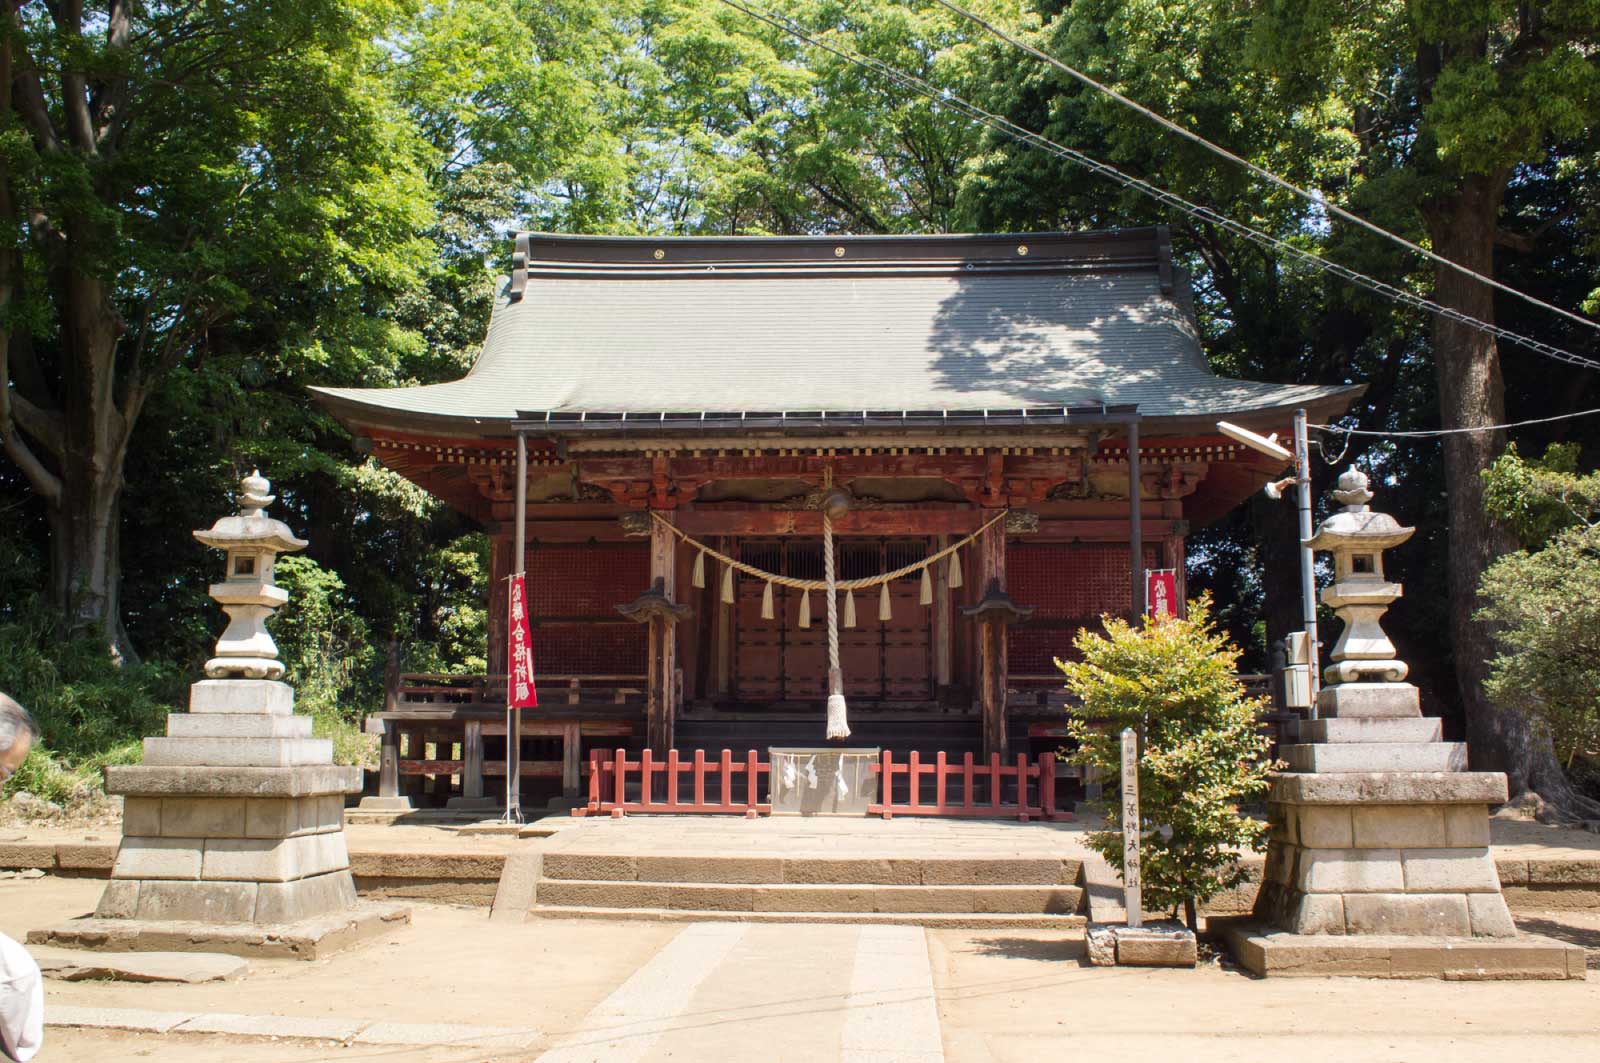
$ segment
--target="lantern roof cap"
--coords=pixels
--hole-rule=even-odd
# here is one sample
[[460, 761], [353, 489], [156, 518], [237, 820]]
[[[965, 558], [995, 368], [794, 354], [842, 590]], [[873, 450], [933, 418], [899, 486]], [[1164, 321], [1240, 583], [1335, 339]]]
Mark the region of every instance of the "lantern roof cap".
[[265, 509], [276, 497], [269, 494], [271, 484], [257, 469], [241, 480], [241, 488], [238, 498], [240, 509], [239, 514], [222, 517], [209, 529], [193, 531], [195, 538], [205, 545], [224, 550], [235, 550], [251, 548], [267, 549], [276, 552], [291, 552], [303, 549], [309, 542], [295, 537], [285, 522], [265, 516]]
[[1410, 539], [1415, 531], [1415, 527], [1403, 527], [1389, 514], [1372, 511], [1367, 504], [1373, 497], [1367, 476], [1354, 466], [1341, 474], [1332, 493], [1335, 500], [1343, 504], [1343, 508], [1323, 520], [1315, 534], [1303, 544], [1313, 549], [1334, 550], [1341, 548], [1380, 550], [1396, 546]]

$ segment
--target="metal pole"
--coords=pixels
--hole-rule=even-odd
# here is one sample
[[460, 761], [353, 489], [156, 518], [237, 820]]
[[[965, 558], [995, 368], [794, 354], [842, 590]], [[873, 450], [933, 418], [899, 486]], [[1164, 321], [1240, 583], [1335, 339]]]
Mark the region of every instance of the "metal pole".
[[[526, 546], [526, 517], [527, 451], [525, 434], [519, 429], [516, 433], [517, 474], [514, 495], [514, 545], [513, 570], [515, 574], [525, 574]], [[521, 823], [523, 819], [520, 803], [520, 711], [512, 706], [508, 697], [507, 720], [507, 783], [505, 818], [506, 822]]]
[[1316, 610], [1316, 594], [1313, 551], [1306, 543], [1312, 536], [1311, 470], [1308, 458], [1307, 415], [1305, 409], [1297, 409], [1294, 416], [1294, 448], [1295, 474], [1298, 490], [1301, 586], [1304, 625], [1307, 638], [1309, 719], [1318, 719], [1317, 697], [1320, 686], [1320, 657]]
[[1131, 594], [1134, 623], [1141, 623], [1146, 610], [1146, 588], [1143, 564], [1142, 531], [1141, 467], [1139, 425], [1131, 419], [1128, 424], [1128, 439], [1127, 448], [1129, 475], [1129, 499]]

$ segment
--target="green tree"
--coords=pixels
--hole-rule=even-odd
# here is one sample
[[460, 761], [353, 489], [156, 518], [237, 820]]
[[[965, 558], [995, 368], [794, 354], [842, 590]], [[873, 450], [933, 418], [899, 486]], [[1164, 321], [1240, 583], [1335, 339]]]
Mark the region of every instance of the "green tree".
[[259, 362], [349, 366], [396, 342], [393, 326], [379, 312], [393, 293], [412, 284], [428, 250], [418, 234], [431, 214], [415, 138], [376, 78], [381, 36], [404, 8], [387, 0], [297, 0], [293, 3], [48, 3], [24, 0], [7, 4], [0, 28], [0, 215], [9, 233], [0, 246], [0, 444], [44, 506], [50, 530], [50, 600], [74, 624], [129, 654], [120, 601], [120, 511], [129, 450], [147, 404], [177, 371]]
[[[1491, 660], [1486, 689], [1494, 701], [1527, 717], [1550, 741], [1569, 773], [1578, 757], [1600, 757], [1600, 472], [1579, 473], [1576, 446], [1552, 445], [1539, 460], [1524, 459], [1512, 446], [1484, 474], [1484, 500], [1491, 516], [1515, 533], [1523, 548], [1500, 557], [1486, 570], [1478, 588], [1480, 621], [1490, 624], [1497, 652]], [[1565, 810], [1600, 815], [1600, 802], [1575, 794]]]
[[[1070, 707], [1069, 736], [1076, 742], [1075, 763], [1096, 768], [1109, 783], [1120, 779], [1120, 734], [1127, 727], [1139, 734], [1139, 784], [1143, 894], [1148, 907], [1175, 911], [1182, 905], [1189, 927], [1196, 926], [1196, 905], [1245, 881], [1238, 851], [1262, 851], [1266, 843], [1266, 824], [1242, 814], [1241, 804], [1265, 794], [1269, 784], [1268, 741], [1256, 724], [1264, 703], [1246, 695], [1236, 675], [1239, 651], [1213, 629], [1208, 598], [1190, 602], [1188, 618], [1157, 618], [1140, 628], [1112, 616], [1103, 619], [1103, 635], [1083, 628], [1073, 642], [1081, 660], [1056, 662], [1076, 703]], [[1123, 838], [1119, 830], [1090, 832], [1088, 844], [1120, 870], [1123, 866]], [[1109, 823], [1120, 820], [1120, 798], [1112, 794], [1101, 805]]]

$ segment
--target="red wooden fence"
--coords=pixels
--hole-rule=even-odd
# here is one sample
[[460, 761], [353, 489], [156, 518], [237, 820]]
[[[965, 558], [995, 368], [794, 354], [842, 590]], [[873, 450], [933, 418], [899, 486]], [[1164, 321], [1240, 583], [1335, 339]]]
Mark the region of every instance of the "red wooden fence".
[[[749, 818], [771, 813], [771, 803], [759, 801], [761, 776], [771, 770], [755, 750], [748, 750], [741, 760], [735, 760], [731, 751], [724, 749], [718, 760], [708, 762], [703, 751], [696, 751], [690, 759], [681, 758], [676, 750], [669, 751], [664, 761], [649, 750], [642, 751], [635, 760], [629, 760], [625, 750], [591, 750], [588, 806], [572, 810], [575, 816], [607, 813], [617, 818], [626, 813], [707, 813], [742, 814]], [[735, 799], [735, 776], [742, 774], [743, 801]], [[689, 795], [683, 794], [679, 776], [689, 772]], [[629, 778], [631, 774], [637, 789], [635, 799], [629, 800]], [[708, 787], [708, 776], [715, 776], [714, 783]], [[657, 785], [658, 775], [664, 783], [664, 788]]]
[[[919, 753], [911, 752], [907, 763], [895, 764], [892, 752], [886, 749], [872, 770], [880, 776], [879, 802], [868, 806], [868, 814], [880, 814], [885, 820], [898, 815], [1008, 818], [1058, 820], [1072, 819], [1071, 813], [1059, 811], [1055, 805], [1055, 754], [1042, 752], [1033, 764], [1026, 755], [1018, 754], [1014, 765], [1003, 764], [1000, 755], [992, 754], [986, 764], [975, 763], [972, 753], [964, 753], [961, 764], [950, 764], [944, 751], [937, 754], [933, 765], [923, 763]], [[921, 779], [930, 773], [934, 777], [935, 799], [931, 805], [921, 800]], [[894, 801], [896, 777], [906, 777], [905, 801]], [[953, 803], [948, 799], [951, 780], [960, 780], [961, 802]], [[1013, 780], [1013, 801], [1003, 802], [1006, 780]], [[1029, 782], [1033, 782], [1033, 801], [1029, 800]]]

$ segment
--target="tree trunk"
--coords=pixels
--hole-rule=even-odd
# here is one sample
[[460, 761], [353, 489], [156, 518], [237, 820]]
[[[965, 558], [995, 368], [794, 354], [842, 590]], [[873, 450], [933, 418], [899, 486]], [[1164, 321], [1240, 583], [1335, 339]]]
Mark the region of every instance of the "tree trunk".
[[[1548, 739], [1538, 734], [1524, 715], [1493, 704], [1483, 687], [1495, 649], [1490, 626], [1474, 619], [1481, 576], [1494, 559], [1516, 547], [1508, 532], [1493, 523], [1484, 509], [1482, 474], [1505, 447], [1504, 432], [1462, 432], [1443, 437], [1448, 520], [1449, 627], [1473, 768], [1506, 772], [1511, 796], [1533, 790], [1561, 810], [1574, 811], [1586, 803], [1567, 783]], [[1450, 429], [1492, 425], [1504, 422], [1504, 392], [1495, 337], [1437, 316], [1434, 322], [1434, 352], [1443, 428]], [[1424, 213], [1437, 254], [1492, 277], [1494, 238], [1507, 177], [1504, 173], [1466, 177], [1453, 195], [1432, 201]], [[1493, 292], [1486, 285], [1440, 265], [1435, 275], [1437, 302], [1484, 321], [1494, 322]]]

